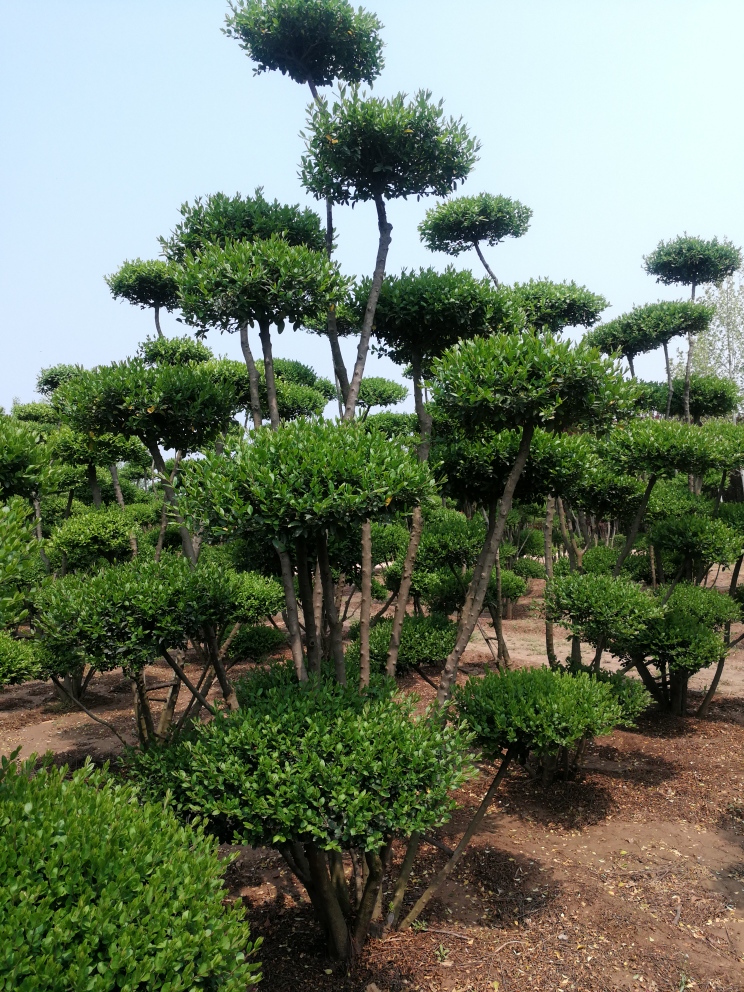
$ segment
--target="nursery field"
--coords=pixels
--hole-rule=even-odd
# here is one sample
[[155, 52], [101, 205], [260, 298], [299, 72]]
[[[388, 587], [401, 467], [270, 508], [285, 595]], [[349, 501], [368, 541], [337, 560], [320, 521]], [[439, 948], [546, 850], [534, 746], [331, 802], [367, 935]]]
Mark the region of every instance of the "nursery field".
[[[452, 878], [440, 890], [420, 925], [403, 933], [375, 934], [351, 967], [330, 962], [321, 932], [295, 952], [294, 936], [315, 930], [309, 899], [279, 854], [271, 849], [224, 845], [220, 853], [233, 859], [225, 878], [230, 900], [246, 905], [254, 936], [262, 936], [263, 988], [276, 992], [305, 988], [327, 992], [443, 990], [463, 992], [541, 990], [739, 990], [744, 984], [744, 649], [732, 650], [707, 722], [647, 712], [634, 730], [618, 730], [589, 747], [580, 778], [546, 788], [518, 768], [511, 773]], [[95, 762], [116, 761], [122, 747], [110, 731], [60, 703], [47, 682], [31, 682], [7, 689], [0, 701], [0, 752], [20, 747], [22, 757], [51, 750], [56, 760], [77, 767], [90, 755]], [[543, 664], [542, 582], [536, 579], [505, 625], [513, 667]], [[129, 680], [110, 672], [96, 677], [86, 699], [91, 712], [109, 721], [128, 742], [136, 743]], [[452, 849], [488, 785], [487, 776], [467, 784], [457, 792], [458, 812], [431, 840]], [[448, 857], [442, 847], [423, 845], [411, 879], [410, 903]], [[493, 662], [480, 634], [475, 636], [462, 660], [460, 680], [481, 674]], [[399, 679], [400, 689], [419, 695], [423, 707], [436, 693], [416, 672]], [[170, 671], [164, 665], [147, 667], [147, 682], [167, 681]], [[705, 672], [691, 680], [691, 707], [703, 696]], [[398, 868], [405, 848], [396, 844], [392, 862]], [[237, 678], [252, 666], [238, 662], [232, 670]], [[422, 671], [436, 682], [437, 669], [427, 665]]]

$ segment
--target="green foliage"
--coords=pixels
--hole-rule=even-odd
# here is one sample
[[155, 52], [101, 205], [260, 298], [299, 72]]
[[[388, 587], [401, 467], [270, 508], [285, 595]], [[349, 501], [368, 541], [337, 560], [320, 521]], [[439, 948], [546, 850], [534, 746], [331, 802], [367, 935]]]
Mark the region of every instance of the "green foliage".
[[445, 118], [442, 103], [432, 103], [429, 92], [419, 91], [409, 103], [402, 92], [390, 99], [363, 97], [356, 85], [342, 90], [339, 99], [330, 106], [324, 102], [311, 108], [306, 135], [306, 154], [302, 157], [301, 178], [304, 186], [317, 198], [331, 198], [334, 202], [345, 204], [384, 198], [449, 194], [466, 178], [475, 163], [479, 146], [462, 122]]
[[47, 450], [50, 457], [56, 461], [70, 465], [86, 465], [106, 466], [127, 460], [131, 457], [137, 457], [141, 446], [137, 440], [120, 434], [106, 433], [98, 434], [76, 431], [63, 424], [49, 439]]
[[381, 377], [370, 376], [364, 378], [361, 382], [357, 404], [363, 413], [377, 406], [383, 407], [395, 405], [404, 401], [408, 395], [408, 389], [400, 383]]
[[509, 237], [521, 237], [528, 231], [532, 210], [517, 200], [484, 192], [478, 195], [460, 197], [444, 201], [429, 210], [418, 228], [422, 241], [429, 250], [445, 252], [450, 255], [456, 256], [482, 242], [492, 247]]
[[34, 402], [22, 404], [14, 402], [11, 413], [12, 418], [30, 425], [38, 434], [41, 440], [46, 441], [49, 437], [59, 427], [59, 418], [56, 412], [49, 402]]
[[196, 198], [193, 204], [185, 203], [181, 205], [180, 212], [182, 219], [168, 239], [159, 238], [163, 252], [168, 259], [180, 263], [189, 255], [195, 255], [210, 246], [225, 247], [232, 242], [249, 242], [280, 237], [289, 245], [301, 246], [320, 252], [325, 249], [325, 237], [320, 218], [314, 211], [295, 205], [285, 205], [276, 200], [269, 202], [264, 198], [262, 189], [258, 187], [253, 197], [237, 195], [230, 197], [221, 192], [204, 198]]
[[498, 431], [527, 425], [557, 431], [583, 426], [598, 427], [609, 424], [631, 408], [633, 391], [623, 380], [614, 362], [600, 357], [598, 351], [583, 344], [573, 345], [547, 334], [543, 335], [528, 332], [520, 335], [496, 334], [488, 338], [476, 338], [458, 344], [433, 363], [434, 398], [447, 414], [467, 428], [482, 423]]
[[678, 335], [696, 335], [706, 330], [714, 314], [714, 308], [702, 303], [683, 301], [662, 301], [633, 308], [630, 312], [601, 325], [589, 333], [585, 339], [606, 354], [620, 353], [631, 360], [637, 355], [654, 350]]
[[335, 263], [329, 261], [325, 254], [300, 245], [292, 245], [279, 236], [272, 235], [270, 239], [250, 242], [228, 242], [224, 246], [208, 245], [195, 255], [187, 254], [179, 273], [181, 308], [186, 322], [202, 330], [215, 326], [234, 333], [244, 323], [277, 324], [281, 333], [286, 321], [297, 330], [309, 315], [323, 314], [344, 290], [344, 282]]
[[592, 672], [591, 677], [602, 683], [609, 685], [622, 712], [622, 718], [619, 722], [620, 726], [630, 727], [634, 726], [636, 721], [649, 707], [652, 697], [639, 680], [625, 676], [619, 672], [612, 673], [601, 670]]
[[454, 805], [449, 792], [464, 781], [466, 734], [426, 714], [416, 718], [412, 699], [387, 695], [369, 696], [331, 682], [304, 687], [294, 682], [262, 689], [263, 676], [254, 691], [249, 684], [240, 696], [244, 706], [235, 714], [195, 728], [187, 740], [134, 757], [134, 773], [150, 792], [160, 795], [171, 789], [175, 806], [184, 816], [203, 815], [220, 838], [277, 847], [288, 841], [310, 842], [325, 850], [344, 850], [351, 847], [377, 851], [391, 838], [431, 829], [446, 821]]
[[29, 588], [35, 576], [35, 560], [34, 551], [37, 547], [28, 506], [21, 499], [13, 499], [8, 504], [0, 506], [0, 628], [17, 625], [27, 617], [26, 599]]
[[505, 747], [516, 745], [521, 756], [529, 752], [543, 755], [556, 752], [560, 747], [569, 748], [577, 744], [580, 740], [609, 734], [624, 718], [622, 709], [608, 684], [589, 677], [586, 673], [575, 674], [552, 671], [546, 668], [523, 668], [469, 679], [465, 685], [455, 689], [454, 696], [458, 712], [475, 735], [477, 744], [490, 756], [497, 758]]
[[148, 338], [138, 347], [137, 355], [147, 366], [168, 365], [177, 366], [188, 363], [202, 363], [210, 361], [214, 358], [213, 352], [204, 343], [187, 336], [171, 338], [159, 337], [154, 339]]
[[[375, 335], [379, 343], [379, 352], [387, 355], [400, 365], [419, 360], [427, 372], [430, 361], [459, 340], [487, 333], [493, 328], [521, 329], [524, 315], [512, 303], [506, 291], [496, 291], [488, 279], [477, 279], [469, 272], [448, 266], [442, 273], [433, 269], [403, 270], [399, 276], [386, 275], [375, 312]], [[369, 295], [370, 280], [364, 279], [356, 287], [357, 302], [361, 307]]]
[[106, 992], [129, 989], [181, 992], [237, 992], [259, 981], [258, 966], [248, 961], [261, 942], [252, 943], [242, 904], [225, 906], [223, 880], [226, 862], [219, 860], [216, 843], [199, 828], [180, 826], [168, 806], [141, 803], [135, 790], [88, 766], [68, 776], [67, 770], [49, 766], [35, 773], [32, 760], [21, 767], [3, 757], [0, 772], [0, 822], [4, 836], [0, 864], [0, 987], [21, 992], [67, 992], [72, 989]]
[[557, 334], [566, 327], [582, 326], [589, 327], [596, 323], [601, 313], [610, 303], [602, 296], [591, 292], [583, 286], [579, 286], [574, 282], [555, 283], [544, 279], [537, 280], [531, 279], [528, 283], [515, 283], [509, 292], [514, 302], [525, 314], [527, 325], [535, 330]]
[[677, 566], [687, 561], [693, 566], [693, 570], [706, 569], [713, 564], [728, 565], [737, 559], [744, 551], [742, 536], [719, 519], [714, 519], [698, 515], [682, 517], [673, 517], [660, 520], [653, 524], [649, 530], [649, 540], [660, 552], [668, 554]]
[[172, 265], [162, 260], [150, 260], [144, 261], [138, 258], [132, 261], [125, 261], [117, 271], [105, 278], [114, 298], [123, 299], [144, 309], [153, 307], [162, 308], [170, 312], [179, 306], [176, 271]]
[[667, 285], [676, 284], [696, 286], [711, 283], [718, 283], [738, 269], [742, 263], [741, 250], [725, 239], [720, 241], [715, 237], [709, 241], [696, 237], [685, 235], [667, 242], [661, 241], [653, 252], [644, 258], [646, 272], [657, 277], [657, 282]]
[[513, 573], [525, 579], [543, 579], [546, 577], [545, 566], [542, 562], [530, 557], [520, 557], [513, 561], [510, 567]]
[[258, 661], [276, 653], [287, 646], [287, 636], [272, 626], [256, 625], [254, 626], [243, 626], [233, 639], [228, 650], [229, 657], [242, 660], [248, 659], [254, 661]]
[[622, 473], [647, 474], [662, 478], [672, 476], [679, 472], [686, 474], [703, 475], [711, 468], [721, 469], [732, 466], [733, 451], [729, 439], [721, 433], [717, 424], [705, 425], [701, 427], [672, 420], [658, 420], [651, 418], [637, 418], [612, 431], [602, 445], [601, 453], [609, 465]]
[[[399, 675], [412, 667], [429, 664], [442, 665], [453, 648], [457, 633], [457, 626], [445, 615], [433, 613], [428, 616], [421, 615], [404, 617], [397, 667]], [[392, 619], [385, 619], [377, 623], [370, 631], [370, 665], [379, 672], [383, 672], [385, 668], [392, 627]], [[354, 641], [347, 650], [347, 663], [358, 664], [359, 650], [358, 641]]]
[[[501, 568], [501, 577], [502, 599], [515, 602], [527, 593], [527, 584], [524, 578], [518, 575], [513, 570]], [[496, 592], [496, 576], [494, 572], [489, 583], [489, 595], [495, 598]]]
[[416, 559], [416, 566], [423, 571], [434, 571], [447, 567], [463, 569], [473, 566], [482, 549], [486, 533], [485, 523], [480, 515], [474, 516], [470, 521], [459, 511], [439, 506], [430, 508], [426, 515], [424, 527]]
[[36, 385], [36, 392], [43, 396], [48, 397], [63, 383], [68, 381], [82, 371], [82, 366], [61, 363], [54, 366], [42, 369], [37, 376]]
[[607, 574], [574, 574], [556, 577], [546, 592], [546, 605], [549, 619], [561, 624], [574, 636], [580, 637], [596, 646], [602, 638], [611, 652], [619, 657], [626, 658], [633, 656], [651, 624], [664, 619], [664, 613], [659, 601], [626, 576], [614, 578]]
[[395, 522], [382, 522], [374, 521], [371, 523], [372, 559], [373, 565], [387, 563], [393, 561], [406, 551], [409, 540], [409, 530], [403, 524]]
[[[704, 418], [728, 416], [737, 409], [741, 398], [738, 387], [734, 381], [711, 374], [693, 373], [690, 378], [689, 407], [691, 417], [697, 424]], [[668, 399], [668, 388], [667, 383], [643, 382], [642, 408], [665, 413]], [[684, 377], [672, 379], [672, 400], [670, 410], [671, 415], [681, 417], [685, 415], [683, 405]]]
[[11, 417], [3, 416], [0, 420], [0, 500], [6, 501], [15, 495], [28, 498], [39, 492], [48, 473], [48, 460], [38, 434], [30, 426]]
[[230, 6], [231, 14], [227, 16], [225, 33], [238, 41], [249, 57], [257, 64], [256, 73], [277, 70], [301, 84], [310, 83], [317, 87], [330, 85], [336, 80], [373, 83], [383, 68], [381, 30], [382, 26], [377, 17], [363, 8], [356, 9], [346, 0], [235, 0]]
[[190, 465], [183, 478], [184, 506], [201, 519], [210, 519], [217, 533], [251, 531], [285, 542], [300, 534], [316, 536], [321, 530], [345, 530], [367, 519], [406, 508], [431, 498], [435, 487], [427, 466], [419, 464], [401, 445], [389, 442], [378, 431], [367, 432], [361, 424], [318, 421], [296, 421], [273, 431], [266, 429], [253, 432], [250, 443], [241, 444], [229, 457], [210, 455]]
[[602, 574], [609, 575], [614, 568], [619, 556], [619, 550], [615, 548], [606, 546], [601, 543], [596, 546], [590, 547], [585, 550], [582, 560], [582, 571], [586, 574]]
[[250, 573], [237, 573], [206, 557], [192, 573], [185, 559], [165, 554], [159, 563], [140, 559], [109, 568], [92, 576], [68, 575], [46, 585], [37, 595], [38, 625], [43, 633], [43, 645], [50, 671], [68, 671], [83, 660], [100, 670], [109, 670], [121, 666], [128, 671], [135, 671], [161, 654], [163, 649], [185, 647], [189, 638], [200, 639], [203, 626], [210, 623], [220, 634], [226, 625], [239, 621], [254, 624], [279, 611], [284, 603], [280, 585], [274, 580]]
[[41, 673], [39, 660], [36, 653], [34, 645], [31, 640], [14, 638], [6, 631], [0, 629], [0, 689], [7, 685], [12, 685], [39, 678]]
[[67, 571], [81, 571], [106, 563], [112, 564], [132, 558], [131, 537], [135, 529], [131, 518], [116, 505], [74, 515], [61, 523], [47, 544], [47, 552], [53, 567], [58, 569], [64, 561]]
[[542, 531], [534, 528], [529, 528], [526, 530], [520, 531], [518, 535], [518, 549], [520, 556], [525, 555], [535, 557], [544, 555], [544, 536]]
[[364, 424], [367, 430], [375, 430], [390, 440], [418, 440], [419, 434], [417, 417], [415, 413], [400, 413], [384, 411], [366, 417]]
[[139, 438], [148, 448], [159, 445], [184, 452], [193, 451], [211, 440], [224, 429], [239, 406], [230, 383], [217, 381], [209, 364], [148, 367], [139, 358], [84, 372], [55, 392], [53, 403], [72, 428], [82, 433], [91, 432], [96, 435], [110, 433]]

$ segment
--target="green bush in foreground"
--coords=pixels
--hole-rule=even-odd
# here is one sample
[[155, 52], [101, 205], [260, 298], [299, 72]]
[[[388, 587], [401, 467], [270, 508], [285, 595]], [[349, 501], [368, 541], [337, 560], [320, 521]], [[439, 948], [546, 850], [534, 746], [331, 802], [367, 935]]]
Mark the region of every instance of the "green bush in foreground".
[[41, 677], [41, 666], [33, 645], [29, 639], [17, 639], [7, 632], [0, 630], [0, 688], [6, 685], [15, 684]]
[[[346, 959], [352, 942], [359, 950], [365, 939], [386, 866], [382, 857], [390, 841], [433, 829], [447, 821], [455, 804], [450, 793], [462, 783], [470, 768], [465, 752], [471, 738], [460, 729], [428, 715], [414, 716], [415, 700], [381, 692], [365, 694], [332, 682], [291, 683], [289, 666], [277, 666], [277, 674], [262, 672], [244, 681], [240, 690], [241, 710], [198, 726], [176, 744], [131, 755], [132, 772], [155, 797], [171, 791], [175, 807], [183, 817], [204, 816], [219, 838], [276, 847], [309, 895], [332, 954]], [[356, 907], [339, 867], [342, 852], [352, 850], [367, 862], [368, 872], [364, 896]], [[327, 884], [330, 872], [336, 885]]]
[[201, 830], [180, 826], [168, 807], [140, 803], [132, 786], [119, 784], [88, 766], [68, 777], [65, 769], [46, 768], [34, 775], [31, 761], [20, 767], [4, 757], [0, 775], [0, 989], [16, 992], [115, 992], [196, 992], [240, 992], [259, 981], [259, 965], [248, 961], [261, 942], [252, 942], [242, 906], [225, 907], [222, 877], [226, 866], [217, 858], [217, 844]]

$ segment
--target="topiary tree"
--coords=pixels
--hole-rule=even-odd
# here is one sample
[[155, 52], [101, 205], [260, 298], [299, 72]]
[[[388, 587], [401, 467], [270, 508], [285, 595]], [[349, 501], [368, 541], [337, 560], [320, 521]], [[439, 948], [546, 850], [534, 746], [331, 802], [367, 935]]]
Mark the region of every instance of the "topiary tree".
[[429, 210], [418, 228], [423, 243], [432, 251], [440, 251], [455, 256], [474, 247], [479, 259], [498, 289], [499, 281], [487, 262], [481, 248], [481, 243], [485, 242], [490, 247], [494, 247], [509, 237], [518, 238], [527, 232], [533, 211], [521, 202], [504, 196], [482, 193], [475, 196], [465, 196], [444, 201]]
[[[711, 374], [692, 373], [690, 377], [689, 408], [691, 421], [699, 426], [704, 418], [725, 417], [729, 416], [737, 410], [741, 397], [738, 387], [734, 381]], [[662, 383], [642, 383], [642, 404], [646, 409], [664, 412], [669, 416], [684, 417], [683, 401], [684, 379], [675, 377], [671, 383], [671, 397], [669, 385]]]
[[376, 207], [379, 235], [377, 256], [362, 321], [355, 365], [349, 387], [344, 416], [348, 419], [354, 414], [374, 324], [377, 304], [383, 282], [392, 229], [387, 217], [386, 201], [411, 196], [446, 195], [465, 179], [473, 167], [479, 147], [462, 122], [445, 118], [442, 104], [432, 104], [429, 92], [421, 91], [408, 103], [402, 93], [389, 100], [362, 97], [358, 88], [350, 86], [331, 107], [321, 100], [310, 112], [301, 173], [303, 185], [318, 199], [324, 198], [343, 204], [373, 201]]
[[[512, 761], [517, 757], [523, 764], [532, 753], [546, 770], [554, 771], [556, 753], [579, 747], [590, 738], [609, 734], [619, 724], [632, 722], [628, 712], [638, 707], [621, 705], [619, 698], [622, 691], [605, 682], [590, 678], [585, 674], [558, 673], [544, 668], [490, 673], [481, 678], [470, 678], [465, 685], [454, 690], [457, 712], [488, 759], [498, 763], [498, 769], [485, 796], [449, 859], [417, 900], [400, 925], [400, 929], [407, 929], [415, 921], [450, 875], [461, 858], [487, 810]], [[414, 866], [411, 858], [408, 871]]]
[[[388, 276], [382, 285], [375, 312], [374, 334], [379, 344], [379, 351], [399, 364], [411, 366], [415, 404], [421, 438], [418, 455], [425, 461], [428, 456], [431, 417], [426, 408], [423, 394], [424, 378], [429, 375], [432, 361], [459, 340], [487, 333], [494, 327], [513, 329], [521, 327], [521, 314], [513, 309], [505, 293], [496, 294], [485, 280], [476, 280], [469, 271], [459, 271], [449, 266], [441, 273], [433, 269], [403, 270], [399, 276]], [[369, 298], [371, 291], [371, 280], [365, 280], [357, 288], [357, 303]]]
[[[297, 329], [308, 316], [326, 310], [343, 291], [344, 283], [335, 264], [320, 253], [299, 245], [290, 245], [283, 238], [273, 235], [269, 239], [250, 242], [232, 242], [223, 247], [213, 245], [185, 258], [179, 277], [182, 310], [186, 321], [204, 332], [210, 325], [230, 332], [241, 331], [241, 345], [247, 342], [247, 326], [258, 324], [262, 348], [270, 419], [273, 429], [277, 428], [280, 420], [271, 339], [271, 328], [274, 324], [281, 333], [287, 321]], [[252, 410], [255, 428], [261, 424], [258, 373], [244, 346], [251, 382]]]
[[138, 348], [137, 355], [147, 366], [169, 365], [176, 366], [187, 363], [200, 364], [214, 359], [214, 353], [204, 343], [188, 336], [169, 338], [161, 337], [154, 339], [147, 338]]
[[34, 758], [20, 766], [3, 756], [0, 772], [0, 816], [4, 825], [4, 855], [0, 869], [0, 940], [6, 951], [0, 962], [0, 984], [6, 988], [53, 992], [85, 986], [96, 989], [155, 988], [181, 992], [239, 992], [260, 981], [259, 965], [251, 961], [261, 941], [252, 941], [242, 905], [226, 903], [223, 879], [227, 863], [218, 857], [216, 842], [204, 834], [203, 828], [180, 826], [168, 805], [142, 803], [135, 789], [88, 765], [74, 773], [48, 765], [37, 772]]
[[[656, 276], [657, 282], [667, 285], [683, 285], [691, 287], [691, 302], [695, 302], [696, 287], [712, 283], [719, 284], [742, 265], [741, 250], [725, 239], [720, 242], [716, 237], [708, 241], [686, 234], [667, 242], [661, 241], [653, 252], [644, 258], [644, 266], [647, 273]], [[692, 328], [687, 328], [688, 348], [683, 396], [684, 417], [690, 422], [689, 397], [689, 387], [693, 356], [694, 332]]]
[[[240, 406], [240, 398], [236, 398], [232, 383], [217, 376], [210, 363], [149, 367], [140, 359], [132, 359], [82, 373], [55, 391], [54, 404], [63, 420], [81, 434], [99, 436], [110, 434], [139, 439], [149, 451], [156, 469], [161, 476], [166, 497], [178, 515], [178, 507], [170, 476], [167, 472], [161, 447], [183, 453], [197, 450], [223, 432]], [[190, 533], [178, 516], [184, 551], [189, 560], [195, 563], [196, 557]]]
[[628, 362], [633, 378], [635, 374], [633, 360], [637, 355], [651, 351], [661, 346], [664, 351], [668, 390], [666, 416], [670, 416], [670, 405], [673, 392], [672, 373], [669, 359], [668, 344], [671, 339], [677, 336], [695, 337], [707, 329], [714, 313], [714, 309], [704, 304], [681, 301], [662, 301], [635, 308], [628, 313], [595, 328], [588, 336], [589, 341], [606, 354], [621, 352]]
[[62, 363], [54, 366], [42, 369], [37, 377], [36, 384], [36, 392], [45, 397], [49, 397], [61, 384], [68, 381], [83, 370], [83, 366], [66, 364]]
[[160, 309], [171, 312], [178, 307], [178, 289], [175, 270], [171, 265], [161, 260], [142, 260], [138, 258], [132, 261], [126, 260], [117, 271], [105, 278], [113, 297], [117, 299], [123, 299], [143, 309], [153, 308], [156, 329], [158, 337], [163, 336], [160, 324]]
[[597, 350], [581, 344], [576, 346], [533, 332], [521, 336], [501, 334], [460, 343], [434, 363], [434, 398], [450, 421], [474, 441], [505, 429], [520, 431], [518, 446], [502, 490], [493, 490], [489, 500], [489, 525], [486, 540], [475, 568], [460, 621], [458, 641], [444, 667], [438, 695], [443, 702], [449, 697], [461, 656], [479, 618], [516, 487], [527, 462], [534, 433], [538, 427], [557, 433], [581, 427], [598, 430], [629, 411], [633, 397], [614, 363], [601, 359]]
[[[255, 431], [250, 444], [238, 445], [229, 457], [209, 456], [191, 465], [182, 483], [187, 497], [184, 506], [198, 519], [208, 519], [215, 534], [254, 535], [273, 544], [279, 553], [287, 607], [287, 619], [297, 677], [307, 679], [293, 575], [296, 568], [311, 670], [318, 671], [321, 665], [309, 575], [310, 554], [316, 558], [320, 569], [325, 613], [329, 619], [332, 651], [338, 681], [345, 681], [340, 619], [336, 607], [328, 544], [330, 534], [344, 536], [364, 523], [429, 501], [433, 494], [433, 481], [426, 467], [417, 463], [403, 445], [389, 442], [380, 432], [366, 430], [364, 425], [318, 421], [299, 421], [284, 425], [277, 431]], [[362, 682], [368, 684], [368, 653], [362, 653]], [[364, 590], [362, 620], [371, 603], [371, 588]], [[369, 558], [362, 569], [371, 581]]]
[[357, 405], [362, 409], [362, 421], [366, 420], [371, 410], [376, 407], [384, 407], [393, 406], [403, 402], [408, 396], [408, 389], [400, 383], [381, 377], [367, 377], [361, 382]]
[[[308, 894], [317, 920], [327, 936], [329, 954], [344, 961], [362, 950], [389, 865], [393, 841], [421, 834], [447, 821], [454, 805], [449, 793], [463, 782], [469, 767], [463, 753], [469, 738], [458, 729], [428, 715], [414, 716], [414, 700], [380, 691], [362, 694], [334, 683], [311, 683], [309, 689], [282, 679], [280, 675], [248, 680], [242, 693], [243, 708], [228, 719], [220, 718], [195, 728], [188, 739], [166, 750], [137, 757], [132, 770], [148, 794], [159, 797], [171, 790], [175, 807], [184, 817], [203, 816], [222, 840], [275, 847]], [[360, 897], [347, 884], [341, 855], [356, 851], [367, 865]]]
[[574, 282], [555, 283], [547, 279], [531, 280], [525, 284], [515, 283], [508, 291], [515, 304], [524, 312], [527, 325], [539, 331], [547, 331], [553, 334], [559, 334], [564, 328], [577, 326], [590, 327], [596, 323], [602, 312], [610, 304], [603, 296], [593, 293], [583, 286], [579, 286]]
[[[276, 69], [301, 84], [307, 83], [316, 105], [322, 102], [317, 87], [332, 85], [335, 80], [351, 83], [372, 82], [381, 72], [383, 65], [380, 31], [382, 26], [376, 16], [361, 8], [356, 9], [346, 0], [242, 0], [233, 6], [227, 20], [226, 33], [237, 40], [257, 65], [256, 73]], [[330, 306], [324, 321], [331, 347], [335, 374], [344, 405], [348, 395], [348, 376], [339, 343], [340, 325], [338, 307]], [[326, 197], [325, 248], [330, 259], [334, 248], [333, 199]]]

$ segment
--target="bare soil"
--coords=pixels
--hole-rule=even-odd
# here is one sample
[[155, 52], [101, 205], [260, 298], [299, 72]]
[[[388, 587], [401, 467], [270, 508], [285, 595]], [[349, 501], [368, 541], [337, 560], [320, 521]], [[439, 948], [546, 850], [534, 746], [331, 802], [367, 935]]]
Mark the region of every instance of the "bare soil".
[[[651, 710], [633, 731], [620, 731], [591, 745], [581, 780], [545, 787], [532, 781], [520, 767], [514, 768], [454, 876], [429, 907], [419, 929], [383, 936], [378, 932], [349, 970], [328, 960], [306, 897], [277, 853], [269, 849], [224, 848], [233, 860], [227, 874], [229, 898], [244, 900], [255, 936], [262, 936], [263, 988], [270, 992], [306, 989], [310, 992], [498, 992], [643, 989], [655, 992], [693, 989], [744, 990], [744, 650], [730, 655], [709, 720], [668, 717]], [[49, 683], [36, 682], [11, 689], [0, 695], [0, 754], [20, 747], [22, 756], [51, 751], [57, 761], [77, 766], [90, 755], [96, 763], [116, 758], [122, 744], [108, 729], [60, 703]], [[544, 625], [539, 615], [541, 583], [534, 582], [533, 597], [520, 602], [504, 626], [513, 666], [544, 664]], [[118, 673], [95, 677], [85, 705], [134, 743], [130, 686]], [[452, 848], [487, 787], [494, 770], [484, 767], [482, 777], [460, 791], [458, 812], [435, 840]], [[424, 844], [417, 859], [407, 901], [410, 905], [448, 856], [438, 848]], [[464, 657], [463, 678], [493, 663], [487, 643], [477, 634]], [[404, 690], [417, 692], [425, 703], [435, 692], [414, 672], [401, 680]], [[701, 672], [694, 680], [689, 713], [693, 713], [711, 673]], [[169, 681], [171, 671], [163, 665], [147, 669], [148, 682]], [[436, 670], [426, 672], [436, 682]]]

